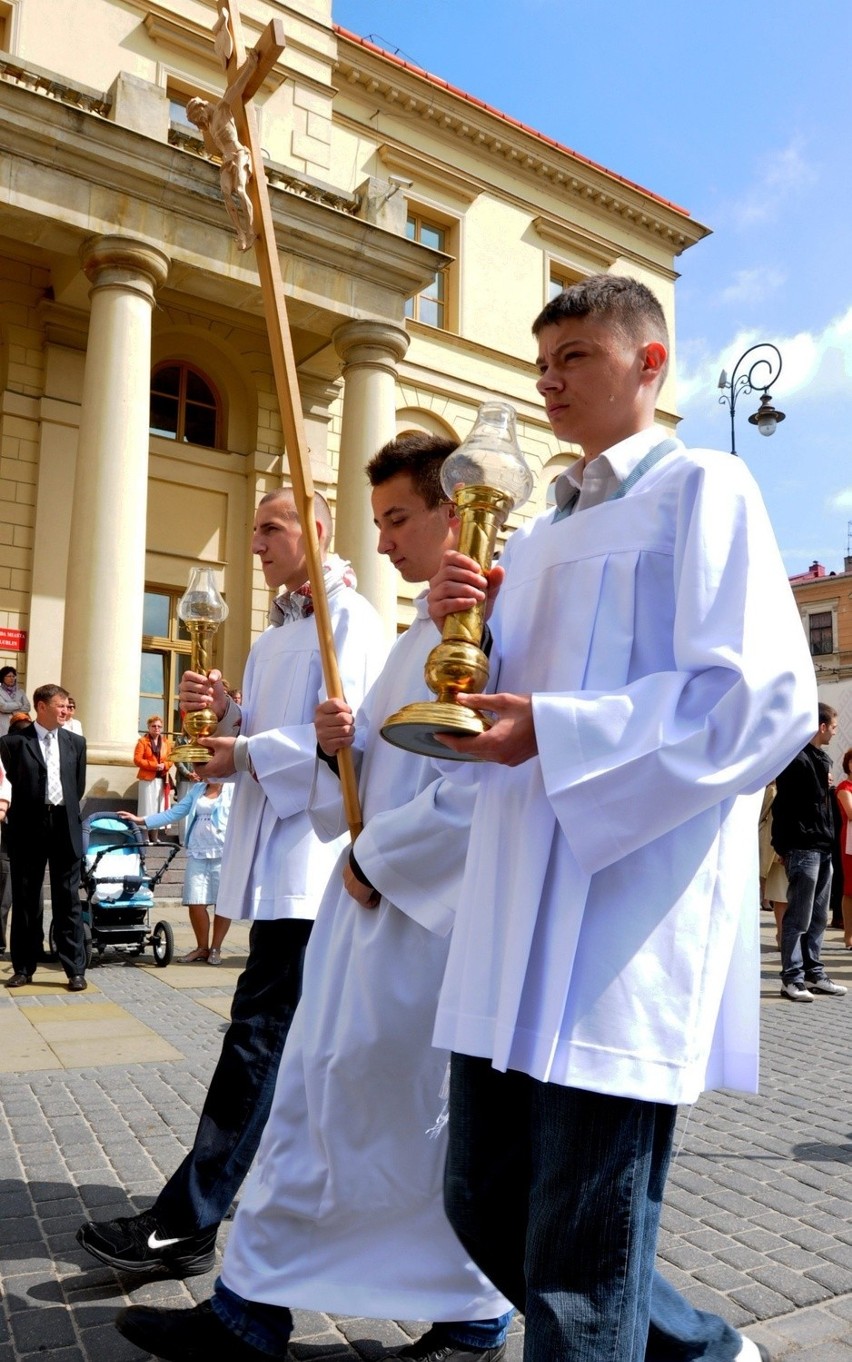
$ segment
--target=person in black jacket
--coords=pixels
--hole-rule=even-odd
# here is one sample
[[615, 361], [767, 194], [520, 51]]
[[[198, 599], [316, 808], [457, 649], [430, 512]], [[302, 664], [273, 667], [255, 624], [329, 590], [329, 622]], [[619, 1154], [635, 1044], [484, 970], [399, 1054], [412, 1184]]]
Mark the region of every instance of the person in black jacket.
[[86, 762], [86, 739], [63, 730], [68, 692], [56, 685], [44, 685], [34, 692], [36, 721], [0, 739], [0, 760], [11, 782], [13, 794], [7, 825], [7, 840], [12, 880], [11, 956], [14, 973], [5, 983], [11, 989], [25, 986], [33, 977], [42, 947], [41, 889], [46, 866], [50, 873], [51, 897], [57, 953], [67, 976], [70, 992], [85, 991], [86, 956], [79, 892], [80, 864], [83, 848], [80, 802], [85, 792]]
[[816, 996], [842, 996], [848, 991], [828, 977], [821, 959], [821, 948], [829, 913], [834, 833], [830, 765], [826, 749], [837, 731], [836, 710], [821, 702], [818, 708], [819, 729], [809, 743], [777, 777], [777, 793], [772, 808], [772, 845], [784, 862], [788, 879], [787, 910], [781, 922], [781, 996], [794, 1002], [812, 1002]]

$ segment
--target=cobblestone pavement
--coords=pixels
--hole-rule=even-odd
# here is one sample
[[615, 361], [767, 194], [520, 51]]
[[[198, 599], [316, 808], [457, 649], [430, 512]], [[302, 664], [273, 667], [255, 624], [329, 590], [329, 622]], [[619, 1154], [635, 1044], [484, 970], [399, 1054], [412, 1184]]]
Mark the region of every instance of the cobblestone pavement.
[[[124, 1277], [98, 1265], [76, 1244], [75, 1233], [83, 1218], [104, 1219], [148, 1206], [187, 1148], [219, 1048], [229, 998], [245, 949], [245, 932], [237, 925], [227, 940], [224, 965], [189, 976], [189, 966], [155, 970], [111, 960], [92, 972], [88, 994], [22, 998], [0, 989], [0, 1268], [3, 1285], [0, 1362], [46, 1357], [61, 1362], [128, 1362], [144, 1357], [111, 1328], [116, 1309], [127, 1302], [188, 1305], [209, 1296], [215, 1274], [182, 1282]], [[852, 956], [843, 954], [838, 932], [829, 931], [824, 958], [833, 977], [850, 985], [848, 999], [821, 999], [807, 1006], [788, 1004], [778, 997], [777, 957], [764, 924], [762, 1095], [710, 1094], [682, 1118], [667, 1195], [660, 1246], [661, 1268], [697, 1305], [716, 1311], [768, 1347], [775, 1362], [852, 1362]], [[388, 1348], [418, 1334], [423, 1326], [297, 1312], [292, 1357], [319, 1362], [382, 1358]], [[83, 1024], [90, 1043], [76, 1064], [73, 1049], [41, 1051], [40, 1069], [29, 1068], [23, 1035], [39, 1023], [43, 1037], [71, 1031], [71, 1021]], [[115, 1063], [121, 1030], [109, 1008], [166, 1046], [171, 1059]], [[522, 1327], [516, 1323], [510, 1340], [509, 1362], [522, 1359]], [[171, 910], [172, 921], [183, 926], [179, 910]]]

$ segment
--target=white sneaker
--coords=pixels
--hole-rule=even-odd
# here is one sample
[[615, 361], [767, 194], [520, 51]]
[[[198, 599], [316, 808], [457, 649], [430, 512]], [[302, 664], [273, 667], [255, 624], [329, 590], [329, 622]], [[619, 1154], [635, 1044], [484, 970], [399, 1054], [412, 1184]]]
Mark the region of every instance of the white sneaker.
[[[782, 984], [780, 991], [781, 997], [796, 1002], [810, 1002], [814, 1000], [814, 995], [804, 984], [797, 982], [790, 982], [792, 983]], [[748, 1354], [743, 1354], [744, 1357], [748, 1357]]]
[[807, 986], [813, 995], [840, 996], [845, 995], [847, 991], [847, 987], [834, 983], [828, 976], [824, 976], [816, 981], [807, 981]]
[[762, 1345], [759, 1345], [744, 1335], [741, 1335], [742, 1342], [742, 1346], [736, 1357], [735, 1362], [771, 1362], [770, 1355], [766, 1348]]

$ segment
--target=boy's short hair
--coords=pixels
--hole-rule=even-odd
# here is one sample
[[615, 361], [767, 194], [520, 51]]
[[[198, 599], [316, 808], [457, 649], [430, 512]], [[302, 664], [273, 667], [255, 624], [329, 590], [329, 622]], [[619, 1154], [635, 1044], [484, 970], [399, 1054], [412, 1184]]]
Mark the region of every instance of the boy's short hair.
[[818, 702], [818, 722], [819, 726], [825, 725], [829, 725], [833, 719], [837, 717], [837, 711], [831, 706], [823, 702]]
[[[325, 497], [314, 489], [313, 499], [315, 520], [323, 527], [326, 547], [333, 535], [333, 519], [330, 507]], [[298, 519], [298, 513], [296, 509], [294, 495], [290, 487], [279, 487], [271, 490], [263, 495], [258, 503], [258, 507], [276, 500], [285, 500], [290, 504], [292, 511], [292, 519]]]
[[440, 472], [444, 461], [458, 446], [458, 442], [450, 437], [432, 435], [422, 432], [409, 432], [395, 438], [383, 446], [365, 466], [370, 485], [375, 487], [402, 473], [409, 474], [413, 487], [429, 509], [434, 509], [448, 500], [440, 481]]
[[[570, 318], [598, 317], [607, 319], [631, 339], [642, 343], [648, 340], [657, 340], [669, 347], [668, 328], [661, 305], [655, 294], [644, 284], [630, 277], [610, 274], [597, 274], [569, 286], [549, 302], [538, 315], [532, 325], [533, 336], [538, 337], [542, 329]], [[667, 370], [667, 363], [661, 371], [661, 382]]]

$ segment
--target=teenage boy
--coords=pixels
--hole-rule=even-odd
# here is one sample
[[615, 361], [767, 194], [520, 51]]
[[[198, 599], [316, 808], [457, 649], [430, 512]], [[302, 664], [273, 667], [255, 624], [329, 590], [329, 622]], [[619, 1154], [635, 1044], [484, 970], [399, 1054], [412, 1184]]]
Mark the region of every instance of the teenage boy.
[[[420, 597], [415, 621], [398, 642], [356, 719], [341, 701], [327, 701], [317, 710], [317, 737], [329, 758], [354, 741], [365, 827], [351, 848], [344, 851], [323, 898], [305, 964], [304, 991], [284, 1053], [270, 1120], [236, 1217], [213, 1299], [190, 1311], [131, 1307], [117, 1320], [119, 1331], [140, 1347], [177, 1362], [221, 1356], [232, 1362], [256, 1362], [286, 1356], [294, 1306], [348, 1315], [437, 1321], [421, 1339], [395, 1356], [430, 1362], [501, 1362], [510, 1308], [470, 1260], [445, 1219], [441, 1192], [446, 1143], [441, 1094], [448, 1056], [430, 1047], [430, 1039], [466, 849], [473, 791], [442, 779], [433, 763], [385, 744], [378, 733], [384, 720], [404, 703], [428, 696], [422, 668], [436, 637]], [[439, 468], [455, 444], [428, 436], [409, 434], [384, 447], [368, 465], [379, 551], [388, 555], [406, 582], [422, 582], [438, 569], [445, 548], [456, 543], [459, 521], [440, 489]], [[322, 763], [312, 813], [320, 831], [335, 838], [342, 828], [338, 777]]]
[[435, 1043], [453, 1051], [447, 1191], [449, 1218], [478, 1264], [526, 1317], [525, 1362], [671, 1362], [752, 1360], [767, 1354], [714, 1316], [699, 1313], [653, 1272], [657, 1228], [678, 1105], [717, 1085], [752, 1090], [756, 1079], [757, 963], [756, 824], [759, 792], [812, 733], [816, 701], [812, 664], [764, 507], [743, 463], [713, 451], [689, 450], [653, 423], [669, 350], [665, 320], [655, 295], [637, 281], [602, 274], [566, 289], [537, 318], [539, 387], [554, 433], [580, 447], [582, 459], [556, 482], [556, 510], [515, 533], [488, 583], [472, 560], [450, 553], [432, 586], [431, 609], [436, 622], [500, 587], [491, 623], [497, 694], [464, 700], [494, 713], [494, 727], [473, 739], [445, 739], [446, 745], [482, 761], [468, 860], [436, 1026]]

